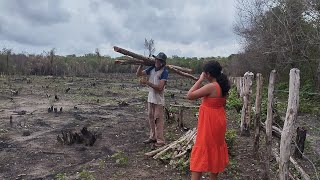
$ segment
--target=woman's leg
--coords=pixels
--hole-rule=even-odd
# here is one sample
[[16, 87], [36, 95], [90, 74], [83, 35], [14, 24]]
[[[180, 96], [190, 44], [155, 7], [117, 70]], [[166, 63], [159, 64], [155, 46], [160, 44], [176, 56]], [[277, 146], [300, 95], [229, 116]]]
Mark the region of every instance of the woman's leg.
[[202, 172], [191, 172], [191, 180], [200, 180], [201, 176], [202, 176]]
[[218, 178], [218, 173], [210, 173], [210, 180], [217, 180]]

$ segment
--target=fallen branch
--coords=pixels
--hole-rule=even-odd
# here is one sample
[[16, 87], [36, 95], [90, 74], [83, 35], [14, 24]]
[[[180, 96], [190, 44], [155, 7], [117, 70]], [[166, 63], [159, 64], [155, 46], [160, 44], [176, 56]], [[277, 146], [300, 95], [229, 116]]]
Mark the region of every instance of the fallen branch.
[[[189, 130], [186, 134], [182, 136], [177, 140], [167, 145], [152, 151], [144, 154], [147, 156], [154, 156], [155, 159], [168, 150], [174, 148], [176, 145], [181, 143], [188, 139], [189, 141], [190, 137], [194, 137], [195, 136], [191, 136], [196, 133], [196, 129], [194, 128], [193, 130]], [[187, 142], [189, 142], [188, 140]]]
[[[272, 149], [272, 154], [275, 158], [278, 164], [280, 162], [280, 158], [279, 155], [275, 149]], [[290, 171], [288, 175], [289, 175], [289, 176], [292, 180], [296, 180], [296, 179], [292, 174]]]
[[[303, 178], [303, 179], [308, 180], [310, 180], [310, 176], [303, 170], [301, 166], [299, 166], [297, 162], [290, 156], [290, 161], [294, 166], [296, 170], [300, 173]], [[279, 154], [278, 154], [276, 149], [272, 149], [272, 153], [278, 163], [280, 162], [280, 159]], [[290, 172], [289, 173], [290, 178], [295, 179]]]
[[179, 146], [182, 142], [187, 141], [187, 144], [191, 142], [194, 139], [191, 139], [195, 136], [192, 136], [196, 133], [196, 129], [192, 129], [194, 130], [187, 131], [189, 132], [187, 135], [187, 132], [185, 136], [184, 134], [184, 138], [179, 141], [175, 141], [168, 146], [168, 147], [158, 153], [152, 158], [157, 159], [158, 159], [158, 158], [169, 150], [172, 149], [174, 149]]
[[[302, 168], [303, 167], [299, 166], [297, 162], [290, 156], [290, 161], [294, 166], [295, 168], [301, 175], [305, 180], [310, 180], [310, 176], [306, 173], [305, 172]], [[272, 126], [272, 131], [278, 138], [282, 138], [281, 137], [282, 130], [274, 126]], [[280, 158], [276, 150], [274, 149], [272, 149], [272, 155], [277, 159], [275, 160], [279, 163], [280, 162]], [[264, 123], [261, 123], [263, 128], [265, 128], [265, 127]], [[292, 178], [291, 176], [290, 178], [294, 179], [291, 173]], [[290, 172], [289, 175], [290, 176]]]
[[[281, 138], [281, 134], [282, 130], [280, 128], [273, 126], [272, 127], [272, 132], [274, 136], [280, 139]], [[261, 126], [265, 132], [265, 123], [261, 122]]]

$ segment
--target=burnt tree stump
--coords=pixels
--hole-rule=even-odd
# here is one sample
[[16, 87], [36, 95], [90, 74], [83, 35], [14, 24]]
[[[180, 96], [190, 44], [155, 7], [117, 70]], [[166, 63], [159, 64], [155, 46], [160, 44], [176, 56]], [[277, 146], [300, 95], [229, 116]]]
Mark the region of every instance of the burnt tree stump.
[[300, 128], [298, 127], [296, 131], [297, 132], [296, 137], [296, 144], [295, 148], [294, 155], [296, 158], [300, 158], [300, 159], [302, 158], [302, 154], [304, 151], [306, 136], [307, 131], [304, 127]]
[[83, 127], [80, 132], [80, 133], [75, 132], [75, 133], [70, 130], [62, 130], [61, 132], [62, 136], [60, 138], [59, 134], [57, 137], [57, 141], [62, 144], [65, 145], [71, 145], [75, 143], [80, 144], [85, 144], [85, 146], [93, 146], [97, 138], [97, 134], [94, 132], [94, 133], [88, 130], [87, 127]]

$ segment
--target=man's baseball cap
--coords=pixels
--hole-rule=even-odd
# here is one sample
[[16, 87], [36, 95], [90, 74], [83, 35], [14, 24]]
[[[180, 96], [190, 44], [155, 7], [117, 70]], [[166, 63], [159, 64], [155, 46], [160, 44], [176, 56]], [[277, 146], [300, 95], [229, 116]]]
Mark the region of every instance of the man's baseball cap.
[[162, 61], [166, 62], [167, 56], [162, 52], [160, 52], [157, 56], [153, 55], [152, 54], [153, 57]]

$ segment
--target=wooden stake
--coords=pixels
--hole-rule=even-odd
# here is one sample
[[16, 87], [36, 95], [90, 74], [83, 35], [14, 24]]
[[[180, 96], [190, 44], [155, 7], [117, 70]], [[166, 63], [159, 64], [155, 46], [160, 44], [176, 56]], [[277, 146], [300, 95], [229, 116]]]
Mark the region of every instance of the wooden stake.
[[288, 104], [285, 121], [283, 130], [281, 135], [280, 146], [280, 153], [279, 174], [279, 179], [282, 180], [286, 180], [288, 177], [288, 173], [289, 169], [288, 165], [290, 154], [291, 141], [292, 139], [294, 126], [297, 116], [297, 112], [299, 104], [299, 99], [300, 77], [300, 70], [295, 68], [294, 68], [290, 70], [289, 95], [288, 102]]
[[268, 95], [267, 117], [265, 124], [266, 124], [266, 150], [265, 169], [265, 175], [266, 175], [265, 179], [270, 179], [270, 163], [271, 155], [272, 137], [272, 121], [273, 116], [272, 112], [273, 106], [273, 100], [274, 86], [276, 70], [272, 70], [270, 74], [269, 80]]
[[241, 118], [241, 126], [240, 124], [241, 131], [241, 135], [244, 136], [250, 136], [250, 130], [249, 132], [250, 123], [251, 105], [250, 98], [251, 100], [252, 88], [251, 90], [252, 85], [253, 73], [249, 72], [246, 72], [244, 76], [244, 82], [243, 100], [243, 104]]
[[262, 74], [258, 73], [256, 79], [257, 84], [256, 89], [256, 93], [255, 110], [255, 114], [254, 127], [255, 131], [254, 140], [253, 152], [256, 153], [258, 152], [259, 148], [260, 129], [261, 112], [261, 108], [262, 92], [262, 87], [263, 83], [262, 78]]

